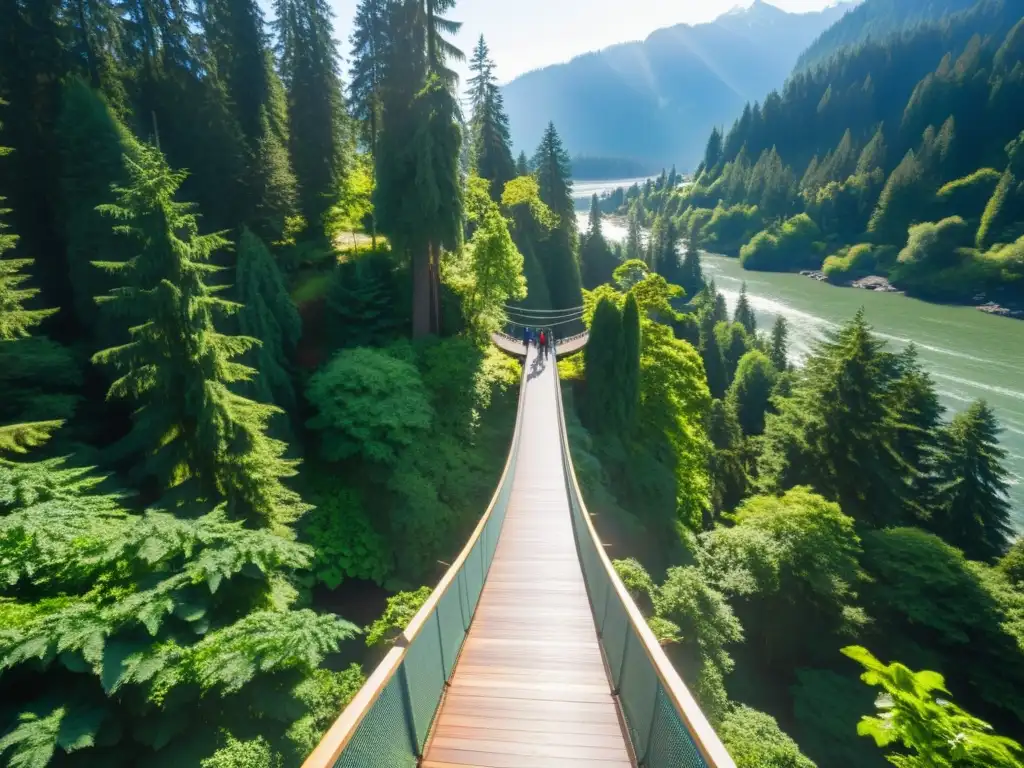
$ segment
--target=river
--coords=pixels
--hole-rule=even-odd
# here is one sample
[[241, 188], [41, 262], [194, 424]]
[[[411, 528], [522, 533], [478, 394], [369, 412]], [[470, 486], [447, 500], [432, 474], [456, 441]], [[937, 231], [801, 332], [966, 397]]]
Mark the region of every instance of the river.
[[[877, 335], [888, 341], [894, 350], [912, 342], [918, 347], [920, 359], [935, 382], [942, 403], [951, 414], [966, 407], [975, 399], [985, 399], [996, 413], [1002, 428], [1001, 445], [1007, 453], [1006, 466], [1012, 474], [1010, 495], [1014, 506], [1014, 522], [1018, 531], [1024, 531], [1024, 339], [1024, 322], [990, 315], [972, 308], [932, 304], [895, 294], [836, 287], [794, 274], [743, 271], [737, 259], [704, 253], [701, 260], [707, 277], [713, 279], [732, 308], [744, 281], [760, 328], [769, 329], [780, 314], [790, 323], [791, 357], [798, 363], [827, 329], [837, 327], [863, 308]], [[620, 186], [622, 182], [579, 184], [576, 191], [581, 232], [586, 230], [589, 201], [581, 196]], [[626, 235], [622, 222], [607, 219], [602, 230], [609, 240], [622, 241]]]

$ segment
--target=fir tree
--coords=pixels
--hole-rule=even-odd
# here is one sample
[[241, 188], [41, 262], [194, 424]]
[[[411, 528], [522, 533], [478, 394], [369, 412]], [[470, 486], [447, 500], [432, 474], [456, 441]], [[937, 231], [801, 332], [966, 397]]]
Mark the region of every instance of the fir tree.
[[707, 432], [713, 448], [709, 455], [709, 472], [712, 482], [711, 504], [713, 517], [717, 517], [723, 512], [735, 509], [746, 493], [748, 482], [742, 458], [743, 435], [733, 407], [721, 399], [713, 399], [709, 413]]
[[702, 321], [700, 332], [700, 343], [699, 348], [704, 364], [709, 390], [714, 399], [724, 399], [729, 384], [726, 363], [715, 332], [715, 324], [711, 315]]
[[635, 294], [631, 291], [627, 296], [622, 313], [622, 335], [623, 339], [622, 350], [623, 354], [622, 361], [621, 394], [623, 409], [624, 426], [629, 429], [633, 424], [640, 401], [641, 373], [640, 365], [641, 351], [641, 325], [639, 309]]
[[627, 221], [627, 233], [625, 247], [625, 260], [639, 259], [643, 260], [644, 252], [642, 234], [641, 207], [638, 205], [633, 205], [630, 209]]
[[760, 351], [754, 350], [747, 353], [740, 359], [735, 376], [728, 393], [729, 406], [734, 410], [743, 433], [748, 436], [760, 435], [764, 431], [765, 417], [770, 407], [770, 401], [776, 382], [778, 374], [770, 359]]
[[238, 312], [239, 329], [244, 336], [258, 339], [260, 344], [247, 352], [244, 358], [245, 363], [260, 374], [243, 387], [246, 394], [261, 402], [273, 403], [293, 414], [296, 407], [296, 398], [290, 371], [290, 358], [294, 355], [302, 330], [300, 317], [288, 293], [283, 278], [273, 257], [264, 243], [249, 230], [244, 228], [238, 244], [235, 283], [238, 302], [241, 306]]
[[588, 232], [583, 236], [580, 251], [580, 268], [583, 287], [591, 291], [600, 285], [611, 281], [613, 272], [618, 262], [602, 233], [601, 224], [601, 213], [598, 198], [596, 194], [592, 198]]
[[788, 324], [784, 317], [780, 315], [776, 318], [772, 330], [769, 356], [778, 371], [783, 372], [788, 369]]
[[[52, 394], [49, 389], [68, 384], [78, 384], [78, 374], [64, 349], [45, 338], [29, 338], [32, 330], [58, 310], [52, 309], [29, 309], [24, 305], [38, 295], [39, 289], [26, 287], [29, 277], [24, 271], [34, 263], [31, 259], [14, 259], [4, 257], [17, 243], [17, 236], [8, 232], [3, 218], [10, 212], [3, 207], [4, 198], [0, 197], [0, 452], [20, 453], [44, 443], [72, 412], [75, 398]], [[9, 153], [4, 147], [0, 147], [0, 158]]]
[[385, 82], [386, 65], [392, 41], [389, 32], [389, 0], [360, 0], [353, 23], [354, 29], [350, 39], [351, 44], [350, 57], [352, 62], [349, 74], [349, 107], [354, 117], [362, 123], [364, 137], [372, 160], [376, 163], [378, 135], [381, 127], [382, 109], [382, 92]]
[[521, 151], [516, 163], [516, 171], [518, 176], [524, 176], [529, 175], [530, 171], [528, 158], [527, 157], [525, 151]]
[[348, 135], [338, 64], [339, 55], [333, 36], [332, 12], [326, 0], [275, 0], [281, 74], [287, 89], [287, 112], [290, 131], [289, 152], [299, 187], [300, 207], [308, 222], [317, 223], [329, 208], [344, 176]]
[[586, 380], [586, 388], [583, 409], [586, 426], [597, 432], [617, 433], [624, 426], [626, 411], [622, 375], [625, 353], [622, 314], [614, 303], [607, 299], [601, 299], [595, 308], [588, 343], [585, 348], [584, 365]]
[[679, 279], [680, 267], [678, 251], [679, 243], [679, 234], [675, 223], [671, 218], [666, 217], [658, 239], [654, 266], [657, 272], [672, 283], [677, 283]]
[[874, 337], [861, 309], [850, 323], [821, 342], [809, 359], [791, 398], [779, 403], [780, 412], [768, 418], [764, 437], [765, 447], [759, 461], [760, 478], [766, 490], [782, 490], [799, 485], [809, 485], [827, 497], [835, 498], [847, 514], [874, 526], [900, 524], [918, 513], [916, 503], [909, 494], [913, 472], [896, 450], [899, 423], [889, 404], [888, 389], [897, 367], [891, 354], [883, 350], [883, 343]]
[[287, 154], [288, 138], [286, 104], [282, 85], [274, 69], [272, 56], [265, 39], [263, 14], [256, 0], [207, 0], [202, 18], [206, 40], [247, 145], [246, 179], [247, 197], [243, 219], [267, 237], [280, 237], [284, 232], [288, 218], [296, 213], [297, 199], [296, 180]]
[[429, 71], [438, 76], [447, 88], [453, 88], [458, 78], [455, 72], [446, 66], [449, 60], [461, 61], [465, 59], [464, 53], [443, 36], [457, 34], [463, 24], [446, 18], [442, 14], [454, 8], [457, 0], [412, 0], [418, 7], [417, 11], [423, 21], [426, 40], [426, 52]]
[[741, 290], [736, 305], [733, 318], [734, 322], [741, 324], [749, 335], [753, 336], [757, 331], [756, 317], [750, 305], [747, 293], [745, 280], [741, 286]]
[[541, 247], [541, 260], [544, 266], [553, 307], [558, 309], [582, 306], [581, 283], [576, 253], [577, 241], [575, 206], [572, 194], [571, 164], [570, 159], [553, 124], [549, 124], [535, 154], [534, 163], [540, 198], [557, 217], [558, 224]]
[[533, 162], [539, 186], [541, 200], [559, 217], [560, 227], [575, 235], [576, 228], [575, 207], [573, 198], [572, 169], [570, 157], [565, 149], [553, 123], [549, 123], [534, 156]]
[[999, 446], [998, 435], [1000, 430], [993, 412], [985, 402], [979, 400], [942, 430], [939, 441], [940, 449], [936, 470], [936, 496], [933, 515], [936, 531], [971, 559], [993, 560], [1007, 552], [1013, 536], [1008, 497], [1008, 473], [1003, 464], [1007, 453]]
[[517, 173], [511, 151], [511, 141], [507, 115], [504, 110], [503, 98], [494, 73], [495, 67], [483, 36], [481, 35], [470, 62], [470, 70], [474, 75], [468, 80], [472, 118], [470, 126], [473, 164], [477, 175], [489, 181], [491, 198], [496, 201], [500, 199], [506, 183], [516, 177]]
[[683, 259], [678, 276], [679, 283], [684, 290], [687, 296], [694, 297], [705, 287], [705, 281], [695, 235], [692, 231], [688, 239]]
[[136, 241], [137, 255], [125, 262], [102, 264], [117, 276], [121, 285], [105, 298], [131, 319], [131, 342], [97, 353], [95, 362], [114, 366], [120, 375], [110, 388], [110, 397], [128, 400], [135, 408], [133, 429], [121, 444], [124, 451], [138, 457], [137, 474], [152, 477], [171, 494], [168, 500], [203, 499], [210, 503], [226, 500], [228, 515], [251, 526], [283, 530], [306, 509], [297, 495], [283, 484], [282, 478], [295, 474], [294, 463], [282, 458], [286, 445], [265, 435], [266, 422], [279, 410], [273, 406], [259, 404], [232, 392], [229, 385], [251, 380], [257, 372], [232, 360], [260, 343], [254, 338], [226, 336], [215, 331], [212, 319], [214, 312], [234, 312], [239, 306], [215, 296], [203, 279], [217, 269], [206, 263], [211, 255], [227, 244], [220, 234], [200, 235], [191, 205], [174, 200], [185, 174], [170, 170], [161, 154], [152, 148], [142, 148], [138, 162], [126, 159], [130, 184], [117, 190], [117, 202], [102, 208], [122, 223], [118, 230]]

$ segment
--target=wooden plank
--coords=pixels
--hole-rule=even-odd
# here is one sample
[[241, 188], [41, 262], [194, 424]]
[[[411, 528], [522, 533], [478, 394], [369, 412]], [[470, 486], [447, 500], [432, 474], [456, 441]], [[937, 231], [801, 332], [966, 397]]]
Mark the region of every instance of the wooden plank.
[[526, 386], [519, 457], [502, 532], [470, 631], [426, 748], [423, 768], [583, 768], [625, 768], [630, 765], [629, 751], [605, 669], [578, 558], [562, 470], [553, 360], [537, 362], [533, 349], [527, 363], [532, 376]]

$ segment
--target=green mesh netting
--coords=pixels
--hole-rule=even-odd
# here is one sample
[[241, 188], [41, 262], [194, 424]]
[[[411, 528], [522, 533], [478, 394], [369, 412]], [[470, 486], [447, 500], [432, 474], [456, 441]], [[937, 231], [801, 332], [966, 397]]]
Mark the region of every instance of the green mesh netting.
[[385, 687], [380, 696], [365, 716], [343, 753], [335, 763], [333, 768], [370, 768], [378, 766], [392, 768], [416, 768], [417, 758], [413, 750], [413, 737], [409, 729], [402, 698], [400, 682], [397, 674]]
[[700, 755], [690, 733], [659, 684], [652, 730], [646, 755], [641, 755], [645, 768], [708, 768], [707, 764]]

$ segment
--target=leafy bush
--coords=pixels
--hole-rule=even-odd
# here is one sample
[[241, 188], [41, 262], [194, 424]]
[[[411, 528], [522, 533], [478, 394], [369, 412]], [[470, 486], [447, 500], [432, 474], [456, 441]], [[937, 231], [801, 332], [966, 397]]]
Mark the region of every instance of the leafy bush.
[[356, 457], [386, 465], [394, 465], [401, 451], [422, 439], [431, 426], [434, 414], [419, 372], [414, 364], [398, 359], [385, 350], [358, 348], [340, 352], [310, 380], [308, 396], [317, 413], [307, 424], [322, 433], [322, 455], [331, 461]]
[[761, 231], [740, 250], [741, 265], [746, 269], [768, 271], [782, 271], [817, 268], [821, 262], [821, 232], [817, 225], [807, 214], [800, 214], [785, 221], [781, 226]]
[[860, 277], [871, 274], [875, 268], [876, 262], [873, 245], [864, 243], [840, 249], [834, 254], [826, 258], [822, 269], [829, 281], [839, 285]]
[[381, 616], [366, 628], [366, 643], [370, 648], [383, 643], [392, 643], [397, 636], [404, 630], [433, 592], [430, 587], [424, 586], [417, 590], [400, 592], [388, 599], [385, 610]]
[[335, 481], [329, 491], [328, 484], [324, 481], [322, 491], [314, 493], [311, 499], [316, 508], [307, 515], [305, 526], [306, 539], [314, 549], [313, 571], [317, 579], [330, 589], [335, 589], [346, 579], [371, 580], [382, 586], [393, 572], [393, 554], [386, 538], [374, 526], [357, 491], [338, 486]]
[[710, 251], [734, 256], [740, 253], [741, 246], [764, 225], [764, 219], [758, 207], [739, 204], [728, 207], [721, 205], [715, 208], [711, 217], [703, 226], [701, 232], [701, 241], [704, 248]]
[[797, 744], [780, 729], [776, 720], [768, 714], [740, 705], [728, 714], [719, 730], [720, 737], [739, 768], [816, 768], [815, 763], [802, 754]]

